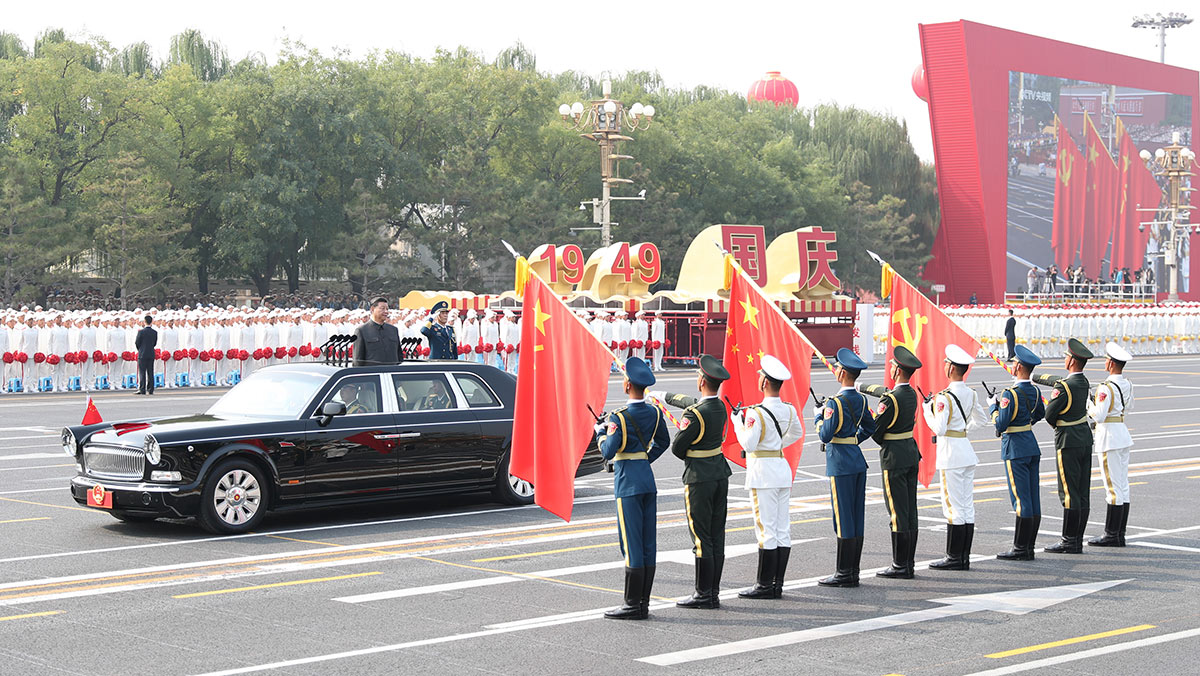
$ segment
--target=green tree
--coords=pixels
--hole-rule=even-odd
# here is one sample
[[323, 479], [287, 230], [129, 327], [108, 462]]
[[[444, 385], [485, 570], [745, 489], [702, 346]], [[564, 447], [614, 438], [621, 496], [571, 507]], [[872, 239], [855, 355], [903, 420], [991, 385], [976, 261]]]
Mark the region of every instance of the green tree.
[[0, 161], [0, 263], [3, 267], [2, 278], [3, 302], [11, 304], [19, 299], [39, 301], [44, 299], [50, 282], [64, 274], [63, 270], [54, 271], [80, 250], [81, 238], [61, 225], [62, 209], [48, 206], [33, 180], [34, 173], [28, 169], [28, 160], [9, 155]]

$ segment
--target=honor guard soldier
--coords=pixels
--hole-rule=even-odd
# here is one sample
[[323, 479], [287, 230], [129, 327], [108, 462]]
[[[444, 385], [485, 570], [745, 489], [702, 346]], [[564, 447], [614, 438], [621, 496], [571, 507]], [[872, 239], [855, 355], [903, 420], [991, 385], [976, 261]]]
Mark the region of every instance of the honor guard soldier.
[[802, 422], [793, 406], [781, 400], [780, 393], [783, 383], [791, 378], [791, 373], [781, 361], [769, 354], [760, 358], [758, 389], [765, 395], [762, 403], [731, 414], [730, 419], [738, 441], [746, 454], [746, 487], [751, 494], [755, 529], [759, 547], [756, 585], [737, 594], [742, 598], [761, 599], [780, 598], [790, 551], [790, 494], [795, 474], [783, 454], [783, 449], [793, 444], [803, 436]]
[[838, 349], [835, 376], [841, 388], [837, 394], [815, 408], [815, 425], [826, 452], [826, 475], [830, 478], [833, 524], [837, 540], [836, 573], [818, 581], [819, 586], [858, 587], [864, 529], [865, 487], [867, 464], [858, 444], [873, 435], [877, 427], [866, 397], [855, 389], [855, 382], [867, 365], [851, 349]]
[[448, 324], [448, 318], [449, 304], [445, 301], [439, 301], [432, 309], [431, 314], [421, 329], [421, 333], [429, 340], [430, 359], [448, 359], [452, 360], [458, 358], [458, 348], [453, 327]]
[[880, 464], [887, 508], [890, 516], [893, 562], [890, 567], [877, 573], [878, 577], [909, 579], [914, 578], [915, 552], [918, 532], [917, 511], [917, 477], [921, 456], [912, 434], [919, 406], [918, 395], [908, 380], [923, 363], [905, 346], [895, 346], [890, 367], [895, 386], [892, 390], [876, 385], [859, 385], [859, 391], [881, 399], [876, 416], [877, 427], [872, 437], [880, 447]]
[[1054, 386], [1049, 402], [1045, 405], [1045, 421], [1055, 428], [1055, 446], [1057, 458], [1059, 496], [1064, 509], [1061, 541], [1044, 549], [1048, 553], [1083, 553], [1083, 539], [1090, 509], [1090, 492], [1093, 437], [1088, 419], [1087, 408], [1090, 384], [1082, 372], [1088, 360], [1095, 356], [1080, 340], [1071, 338], [1065, 356], [1066, 378], [1057, 378], [1047, 375], [1040, 376], [1035, 382]]
[[1128, 351], [1111, 341], [1106, 346], [1105, 370], [1111, 375], [1098, 386], [1094, 400], [1088, 403], [1089, 418], [1095, 423], [1095, 450], [1099, 457], [1101, 474], [1105, 484], [1107, 508], [1104, 535], [1090, 539], [1087, 543], [1092, 546], [1113, 547], [1125, 547], [1125, 536], [1130, 507], [1129, 500], [1128, 466], [1132, 440], [1123, 418], [1133, 404], [1132, 385], [1122, 374], [1124, 365], [1133, 358]]
[[650, 464], [666, 451], [670, 443], [669, 431], [661, 411], [645, 401], [645, 389], [657, 381], [643, 360], [631, 358], [626, 361], [626, 374], [622, 388], [629, 398], [626, 405], [610, 414], [606, 423], [597, 425], [599, 447], [605, 460], [614, 463], [614, 494], [617, 505], [619, 544], [625, 560], [624, 605], [606, 612], [604, 616], [614, 619], [647, 619], [650, 595], [655, 573], [656, 551], [656, 485]]
[[673, 406], [685, 409], [681, 426], [671, 445], [671, 452], [685, 462], [683, 475], [685, 506], [695, 557], [695, 592], [690, 598], [676, 603], [681, 608], [719, 609], [719, 587], [724, 561], [728, 484], [728, 478], [732, 473], [723, 455], [724, 429], [727, 416], [725, 405], [718, 399], [718, 389], [731, 376], [720, 361], [710, 355], [701, 355], [697, 386], [701, 395], [700, 399], [680, 394], [664, 394], [663, 400]]
[[1034, 369], [1042, 360], [1022, 345], [1016, 345], [1014, 357], [1016, 364], [1014, 384], [989, 398], [989, 410], [996, 433], [1001, 435], [1001, 456], [1005, 463], [1011, 503], [1016, 515], [1014, 542], [1012, 550], [996, 555], [999, 560], [1033, 560], [1035, 542], [1041, 518], [1039, 487], [1039, 466], [1041, 453], [1031, 427], [1045, 417], [1045, 407], [1040, 391], [1030, 380]]
[[985, 426], [988, 420], [976, 392], [965, 385], [964, 379], [975, 359], [958, 345], [950, 344], [945, 347], [945, 374], [950, 382], [948, 387], [934, 396], [922, 411], [927, 424], [935, 436], [936, 449], [936, 468], [940, 474], [943, 513], [947, 521], [946, 557], [930, 564], [930, 569], [951, 570], [969, 570], [975, 522], [973, 495], [975, 470], [978, 459], [967, 436], [969, 431]]

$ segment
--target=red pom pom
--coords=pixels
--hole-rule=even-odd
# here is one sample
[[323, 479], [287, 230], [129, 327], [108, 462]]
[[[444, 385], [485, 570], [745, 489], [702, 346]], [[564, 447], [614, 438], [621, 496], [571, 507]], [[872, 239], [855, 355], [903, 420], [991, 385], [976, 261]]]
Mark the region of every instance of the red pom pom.
[[188, 351], [189, 358], [194, 359], [198, 358], [199, 354], [199, 350], [196, 348], [190, 348]]
[[171, 353], [164, 350], [161, 354], [161, 359], [164, 363], [171, 360]]
[[473, 350], [472, 346], [468, 345], [464, 345], [463, 347], [462, 345], [463, 353], [464, 354], [470, 354], [474, 351]]
[[118, 355], [114, 352], [109, 352], [106, 356], [106, 361], [110, 362], [114, 362], [118, 360]]
[[37, 365], [46, 361], [46, 355], [40, 352], [36, 352], [34, 356], [34, 361]]
[[63, 361], [69, 364], [73, 364], [75, 361], [75, 354], [70, 352], [69, 352], [63, 355]]
[[515, 351], [515, 347], [513, 344], [509, 344], [505, 346], [505, 348], [506, 352], [510, 354], [514, 352]]
[[671, 342], [669, 339], [665, 339], [663, 343], [664, 347], [670, 348], [669, 347], [671, 346]]
[[428, 347], [422, 347], [421, 352], [422, 356], [426, 357], [430, 356], [431, 352], [430, 348]]
[[199, 352], [199, 359], [203, 362], [207, 362], [211, 359], [211, 355], [209, 351]]
[[250, 356], [248, 350], [240, 350], [238, 353], [238, 358], [243, 361], [247, 361]]
[[14, 357], [13, 353], [9, 352], [4, 352], [2, 358], [4, 364], [10, 364], [14, 362]]
[[310, 347], [307, 344], [299, 346], [298, 353], [301, 356], [309, 356], [310, 352]]
[[274, 352], [274, 356], [279, 359], [284, 358], [287, 354], [287, 350], [284, 346], [280, 346], [275, 348]]
[[619, 346], [618, 344], [619, 349], [623, 350], [627, 349], [629, 345], [628, 341], [620, 341]]
[[27, 362], [28, 358], [28, 354], [22, 351], [23, 352], [18, 353], [15, 357], [17, 361], [23, 364]]
[[298, 353], [298, 349], [294, 346], [287, 348], [287, 357], [296, 357]]
[[93, 361], [99, 363], [104, 361], [105, 355], [102, 351], [96, 350], [92, 353], [91, 357]]
[[491, 353], [495, 348], [495, 344], [487, 344], [483, 346], [485, 347], [484, 348], [487, 353]]
[[617, 349], [618, 345], [619, 344], [615, 341], [611, 341], [610, 344], [610, 349], [614, 349], [613, 350]]
[[228, 348], [225, 353], [225, 357], [229, 359], [237, 359], [239, 354], [238, 350], [234, 348]]
[[175, 361], [179, 361], [183, 358], [185, 353], [181, 350], [175, 350], [171, 356]]
[[260, 347], [259, 349], [255, 349], [253, 352], [253, 357], [256, 361], [262, 358], [262, 350]]
[[212, 360], [219, 361], [224, 357], [224, 353], [221, 350], [213, 348], [211, 351]]
[[46, 357], [46, 362], [51, 365], [57, 365], [61, 360], [59, 356], [60, 355], [52, 354]]

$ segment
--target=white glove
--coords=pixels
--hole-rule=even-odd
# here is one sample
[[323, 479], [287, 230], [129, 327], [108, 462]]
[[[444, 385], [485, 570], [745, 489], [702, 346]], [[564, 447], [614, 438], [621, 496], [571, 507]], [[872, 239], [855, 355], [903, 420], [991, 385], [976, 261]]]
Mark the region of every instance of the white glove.
[[744, 412], [739, 413], [731, 412], [730, 415], [730, 422], [736, 426], [744, 426]]
[[997, 397], [994, 395], [988, 397], [987, 402], [989, 407], [995, 405], [997, 402]]
[[815, 405], [813, 410], [814, 412], [814, 417], [820, 417], [823, 415], [824, 405]]
[[665, 402], [666, 396], [665, 391], [657, 390], [653, 390], [646, 393], [649, 397], [660, 400]]
[[594, 435], [600, 435], [604, 431], [605, 427], [605, 423], [598, 423], [594, 425]]

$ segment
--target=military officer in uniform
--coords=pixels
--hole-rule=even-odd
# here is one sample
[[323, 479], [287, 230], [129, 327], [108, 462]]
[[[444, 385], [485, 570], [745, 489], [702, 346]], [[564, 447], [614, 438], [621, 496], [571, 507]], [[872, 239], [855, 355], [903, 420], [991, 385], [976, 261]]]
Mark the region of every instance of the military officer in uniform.
[[873, 435], [876, 429], [876, 421], [871, 413], [867, 398], [855, 389], [855, 382], [867, 365], [851, 349], [838, 349], [835, 376], [841, 387], [838, 393], [815, 408], [815, 425], [826, 452], [826, 474], [830, 479], [833, 524], [837, 540], [836, 573], [818, 581], [819, 586], [858, 587], [859, 572], [864, 530], [865, 488], [867, 464], [858, 444]]
[[795, 407], [779, 398], [783, 383], [791, 378], [791, 373], [781, 361], [772, 355], [764, 355], [760, 360], [758, 388], [764, 395], [763, 402], [729, 415], [733, 429], [746, 458], [746, 487], [751, 494], [755, 529], [759, 547], [756, 585], [738, 593], [740, 598], [763, 599], [780, 598], [790, 551], [790, 495], [795, 473], [783, 455], [783, 449], [793, 444], [803, 436], [803, 426]]
[[1090, 546], [1123, 547], [1130, 506], [1128, 475], [1128, 466], [1132, 440], [1123, 418], [1133, 404], [1132, 384], [1123, 376], [1123, 367], [1133, 358], [1128, 351], [1113, 342], [1107, 342], [1105, 368], [1109, 375], [1105, 381], [1099, 384], [1094, 400], [1089, 402], [1088, 415], [1095, 424], [1095, 446], [1106, 491], [1107, 508], [1104, 535], [1088, 540]]
[[909, 579], [914, 578], [915, 552], [918, 532], [917, 511], [917, 476], [921, 455], [912, 434], [919, 406], [917, 393], [909, 383], [910, 378], [923, 364], [906, 346], [895, 346], [890, 367], [895, 386], [891, 391], [879, 385], [859, 385], [859, 391], [881, 399], [876, 415], [877, 427], [872, 437], [880, 446], [880, 464], [887, 508], [890, 516], [893, 562], [890, 567], [877, 573], [878, 577]]
[[685, 462], [683, 476], [685, 505], [695, 559], [695, 592], [690, 598], [676, 603], [681, 608], [719, 609], [719, 587], [724, 561], [726, 519], [727, 515], [728, 478], [732, 473], [723, 455], [724, 430], [727, 414], [725, 406], [718, 398], [719, 386], [731, 377], [720, 361], [710, 355], [701, 355], [697, 386], [701, 395], [700, 399], [680, 394], [666, 394], [661, 398], [672, 406], [684, 408], [682, 425], [671, 445], [671, 452]]
[[458, 348], [453, 327], [448, 324], [449, 304], [445, 301], [438, 301], [431, 310], [431, 314], [420, 331], [429, 341], [430, 359], [458, 359]]
[[1087, 409], [1090, 384], [1082, 372], [1088, 360], [1095, 356], [1080, 340], [1072, 338], [1068, 342], [1068, 349], [1065, 355], [1066, 378], [1057, 378], [1047, 375], [1039, 376], [1034, 382], [1054, 387], [1046, 407], [1045, 421], [1055, 428], [1059, 496], [1064, 508], [1062, 535], [1060, 542], [1045, 548], [1046, 553], [1083, 553], [1083, 538], [1090, 509], [1090, 492], [1093, 437], [1088, 418]]
[[656, 488], [651, 463], [663, 454], [670, 444], [669, 432], [661, 411], [645, 401], [645, 389], [655, 383], [655, 377], [643, 360], [631, 358], [627, 361], [623, 388], [629, 399], [626, 405], [610, 414], [606, 423], [596, 425], [602, 457], [614, 465], [614, 494], [617, 505], [619, 544], [625, 560], [624, 604], [605, 613], [606, 617], [614, 619], [646, 619], [655, 570], [656, 554]]
[[975, 469], [978, 459], [967, 436], [968, 432], [986, 425], [988, 420], [976, 392], [964, 383], [967, 372], [976, 359], [954, 343], [945, 347], [945, 374], [949, 381], [949, 387], [937, 394], [923, 408], [924, 419], [935, 436], [936, 449], [936, 468], [940, 474], [943, 513], [947, 521], [946, 557], [930, 564], [930, 569], [951, 570], [969, 570], [975, 520], [973, 497]]
[[1021, 344], [1013, 349], [1016, 366], [1013, 385], [989, 398], [989, 411], [996, 433], [1001, 435], [1001, 456], [1005, 463], [1011, 503], [1016, 515], [1014, 544], [1011, 550], [997, 555], [1000, 560], [1033, 560], [1035, 542], [1041, 518], [1039, 487], [1039, 467], [1041, 453], [1031, 426], [1045, 417], [1045, 406], [1039, 389], [1030, 380], [1034, 369], [1042, 360]]

